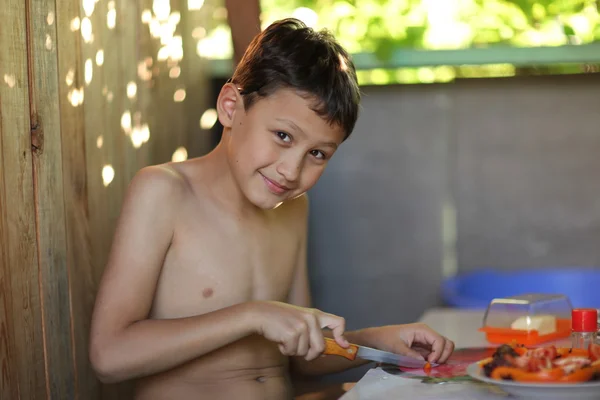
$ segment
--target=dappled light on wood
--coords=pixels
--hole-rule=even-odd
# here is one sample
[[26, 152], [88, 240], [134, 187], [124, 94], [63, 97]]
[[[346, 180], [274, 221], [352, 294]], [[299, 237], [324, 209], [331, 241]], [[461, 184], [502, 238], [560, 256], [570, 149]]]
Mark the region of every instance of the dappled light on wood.
[[115, 176], [115, 172], [112, 166], [110, 165], [105, 165], [102, 170], [102, 177], [104, 186], [107, 187], [113, 180]]
[[46, 36], [45, 46], [47, 50], [51, 51], [53, 49], [53, 45], [52, 38], [48, 33]]
[[144, 124], [140, 126], [136, 125], [132, 131], [130, 137], [132, 144], [134, 148], [138, 149], [145, 143], [147, 143], [150, 138], [150, 130], [148, 124]]
[[75, 32], [76, 31], [80, 29], [81, 22], [79, 17], [76, 17], [71, 20], [70, 27], [71, 31]]
[[179, 66], [173, 66], [169, 71], [169, 77], [173, 79], [175, 79], [179, 77], [181, 72], [181, 70]]
[[148, 24], [151, 22], [152, 18], [152, 12], [148, 9], [144, 9], [141, 15], [141, 21], [146, 24]]
[[102, 66], [104, 62], [104, 51], [101, 49], [97, 51], [95, 59], [98, 66]]
[[180, 102], [184, 101], [185, 97], [186, 97], [186, 93], [185, 89], [179, 89], [174, 93], [173, 100], [176, 102]]
[[8, 74], [4, 74], [4, 81], [8, 86], [9, 88], [13, 88], [15, 85], [15, 79], [14, 75]]
[[90, 19], [86, 17], [82, 19], [80, 29], [82, 37], [83, 38], [85, 43], [89, 43], [93, 42], [93, 32], [92, 23]]
[[202, 27], [197, 27], [193, 29], [192, 33], [192, 37], [197, 40], [204, 38], [206, 35], [206, 29]]
[[72, 67], [67, 73], [65, 79], [65, 83], [68, 85], [66, 86], [70, 86], [73, 84], [74, 80], [75, 71]]
[[84, 74], [86, 85], [88, 85], [91, 83], [93, 76], [93, 63], [91, 59], [87, 59], [85, 62], [84, 67]]
[[150, 68], [152, 67], [152, 59], [153, 58], [149, 57], [145, 61], [141, 61], [138, 63], [137, 74], [141, 81], [148, 81], [153, 78], [152, 77], [152, 72]]
[[133, 99], [136, 97], [137, 91], [137, 84], [133, 81], [129, 82], [127, 85], [126, 93], [127, 91], [127, 96], [129, 99]]
[[153, 0], [153, 4], [152, 8], [155, 15], [158, 19], [160, 21], [166, 21], [168, 18], [170, 14], [171, 10], [170, 1], [168, 0]]
[[115, 2], [111, 0], [108, 4], [107, 21], [107, 27], [110, 29], [114, 29], [116, 25], [116, 21], [117, 15], [115, 7]]
[[192, 11], [196, 11], [201, 9], [204, 4], [204, 0], [187, 0], [187, 6], [188, 10]]
[[211, 108], [205, 111], [201, 117], [200, 122], [200, 127], [203, 129], [207, 130], [212, 128], [216, 122], [218, 117], [217, 112], [215, 109]]
[[187, 160], [188, 156], [188, 155], [187, 151], [185, 147], [180, 147], [175, 150], [175, 151], [172, 156], [172, 162], [181, 162]]
[[122, 114], [120, 123], [123, 130], [125, 134], [129, 135], [131, 133], [132, 123], [131, 114], [129, 110], [127, 110]]
[[82, 6], [85, 14], [87, 17], [91, 17], [94, 11], [96, 2], [95, 0], [83, 0], [82, 2]]
[[[90, 364], [88, 352], [90, 321], [96, 290], [109, 255], [112, 238], [128, 186], [139, 170], [148, 166], [205, 155], [212, 146], [212, 132], [203, 132], [197, 124], [209, 101], [210, 89], [207, 64], [194, 55], [196, 40], [191, 35], [208, 29], [215, 3], [220, 5], [222, 0], [195, 1], [201, 12], [188, 12], [186, 0], [27, 0], [0, 1], [2, 16], [0, 23], [0, 149], [0, 200], [0, 231], [8, 242], [17, 244], [0, 269], [0, 276], [10, 271], [10, 282], [0, 280], [0, 365], [0, 399], [132, 399], [130, 383], [103, 386]], [[15, 324], [1, 324], [16, 315]], [[193, 57], [184, 60], [184, 50]]]
[[83, 87], [79, 89], [77, 88], [73, 88], [69, 91], [67, 96], [69, 101], [73, 107], [77, 107], [82, 104], [83, 104], [84, 100], [84, 89]]

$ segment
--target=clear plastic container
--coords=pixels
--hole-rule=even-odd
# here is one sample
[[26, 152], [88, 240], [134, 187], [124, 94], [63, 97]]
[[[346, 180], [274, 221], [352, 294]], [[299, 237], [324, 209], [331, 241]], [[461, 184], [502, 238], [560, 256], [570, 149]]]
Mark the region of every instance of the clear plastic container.
[[487, 340], [491, 343], [501, 344], [514, 342], [529, 346], [570, 337], [571, 331], [571, 322], [572, 304], [566, 296], [557, 294], [525, 294], [517, 296], [493, 299], [488, 306], [485, 314], [481, 331], [485, 332]]

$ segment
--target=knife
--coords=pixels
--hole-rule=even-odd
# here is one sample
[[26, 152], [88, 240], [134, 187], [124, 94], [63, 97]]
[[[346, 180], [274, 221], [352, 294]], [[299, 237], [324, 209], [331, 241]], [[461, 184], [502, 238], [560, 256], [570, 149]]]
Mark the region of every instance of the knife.
[[[342, 347], [333, 339], [329, 338], [325, 338], [325, 349], [323, 354], [340, 356], [352, 361], [358, 358], [409, 368], [423, 368], [427, 364], [427, 360], [421, 360], [411, 357], [405, 356], [368, 347], [352, 344], [347, 348]], [[433, 367], [439, 364], [429, 363]]]

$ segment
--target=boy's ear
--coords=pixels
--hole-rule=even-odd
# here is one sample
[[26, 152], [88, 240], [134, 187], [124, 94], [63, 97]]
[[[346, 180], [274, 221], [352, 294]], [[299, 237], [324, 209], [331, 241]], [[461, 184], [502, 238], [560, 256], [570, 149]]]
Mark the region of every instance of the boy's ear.
[[241, 105], [243, 108], [243, 99], [236, 87], [231, 83], [227, 83], [222, 87], [218, 97], [216, 106], [217, 108], [219, 122], [223, 125], [223, 127], [229, 128], [232, 126], [235, 113]]

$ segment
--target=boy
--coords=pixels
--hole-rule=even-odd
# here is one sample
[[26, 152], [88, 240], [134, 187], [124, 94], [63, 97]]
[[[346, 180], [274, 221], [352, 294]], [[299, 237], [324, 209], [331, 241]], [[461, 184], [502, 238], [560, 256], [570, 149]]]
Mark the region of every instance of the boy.
[[316, 32], [294, 19], [275, 22], [253, 40], [230, 81], [223, 86], [217, 101], [218, 117], [224, 128], [221, 143], [207, 156], [182, 162], [144, 168], [132, 179], [122, 210], [110, 256], [100, 287], [92, 321], [90, 359], [101, 380], [107, 383], [137, 378], [136, 399], [292, 399], [289, 369], [300, 374], [325, 374], [362, 364], [333, 356], [321, 357], [324, 348], [323, 329], [328, 327], [338, 344], [348, 347], [348, 341], [423, 358], [412, 346], [419, 344], [430, 362], [444, 362], [453, 351], [453, 343], [421, 324], [374, 328], [345, 333], [343, 318], [311, 308], [306, 267], [306, 246], [308, 202], [304, 193], [316, 183], [331, 156], [354, 129], [360, 98], [354, 67], [347, 53], [326, 32]]

